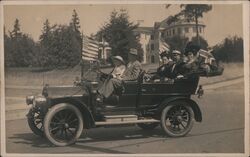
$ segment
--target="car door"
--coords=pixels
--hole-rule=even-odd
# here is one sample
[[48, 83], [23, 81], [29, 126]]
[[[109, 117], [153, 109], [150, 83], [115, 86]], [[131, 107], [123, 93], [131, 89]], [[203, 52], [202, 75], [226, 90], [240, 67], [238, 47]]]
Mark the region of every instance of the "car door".
[[136, 103], [138, 92], [138, 90], [139, 86], [137, 81], [126, 81], [124, 84], [124, 91], [119, 97], [119, 101], [118, 105], [120, 108], [135, 109], [136, 107]]

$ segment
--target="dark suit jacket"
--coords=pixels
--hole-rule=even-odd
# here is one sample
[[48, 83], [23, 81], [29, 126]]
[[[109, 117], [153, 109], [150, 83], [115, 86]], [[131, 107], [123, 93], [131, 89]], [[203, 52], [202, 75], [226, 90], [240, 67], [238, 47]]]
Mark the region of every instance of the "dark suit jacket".
[[125, 72], [123, 73], [123, 77], [122, 77], [124, 81], [129, 80], [127, 81], [132, 80], [136, 80], [138, 77], [141, 71], [141, 66], [140, 62], [136, 60], [135, 62], [131, 63], [130, 62], [130, 66], [126, 68]]

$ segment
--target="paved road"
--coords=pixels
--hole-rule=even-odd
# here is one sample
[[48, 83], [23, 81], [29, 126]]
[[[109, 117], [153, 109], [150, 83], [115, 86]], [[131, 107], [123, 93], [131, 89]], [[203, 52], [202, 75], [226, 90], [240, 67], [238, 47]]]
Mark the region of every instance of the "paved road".
[[[10, 153], [86, 153], [90, 154], [95, 153], [240, 153], [244, 152], [244, 101], [243, 82], [231, 86], [223, 87], [219, 87], [215, 90], [209, 90], [205, 91], [205, 96], [201, 99], [194, 98], [200, 105], [203, 115], [203, 123], [195, 123], [195, 124], [191, 132], [186, 137], [180, 138], [167, 138], [161, 128], [159, 127], [152, 131], [144, 131], [134, 126], [110, 128], [100, 128], [88, 130], [86, 135], [83, 135], [75, 145], [64, 148], [59, 147], [55, 148], [48, 143], [45, 139], [35, 136], [28, 127], [26, 121], [22, 119], [16, 120], [8, 120], [6, 126], [7, 140], [7, 152]], [[7, 100], [6, 102], [7, 116], [16, 113], [14, 108], [18, 107], [17, 105], [13, 107], [13, 105], [20, 103], [17, 99], [22, 96], [31, 93], [40, 92], [36, 90], [32, 91], [19, 89], [7, 89], [6, 92]], [[26, 111], [27, 109], [21, 109], [20, 110]]]

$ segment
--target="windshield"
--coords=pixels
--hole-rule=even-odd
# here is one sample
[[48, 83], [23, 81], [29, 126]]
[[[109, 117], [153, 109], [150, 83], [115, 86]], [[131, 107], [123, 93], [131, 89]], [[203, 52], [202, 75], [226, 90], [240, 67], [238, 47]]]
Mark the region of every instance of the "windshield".
[[99, 63], [97, 62], [92, 62], [94, 63], [83, 64], [83, 80], [90, 81], [100, 81], [100, 77], [104, 72], [104, 74], [108, 74], [112, 72], [113, 67], [109, 66], [105, 67], [101, 67]]

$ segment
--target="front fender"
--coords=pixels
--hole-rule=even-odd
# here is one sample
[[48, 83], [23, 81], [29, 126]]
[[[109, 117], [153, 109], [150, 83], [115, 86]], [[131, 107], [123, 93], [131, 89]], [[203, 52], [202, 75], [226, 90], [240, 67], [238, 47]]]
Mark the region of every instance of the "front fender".
[[86, 106], [86, 102], [84, 102], [79, 99], [72, 97], [68, 97], [64, 98], [58, 98], [51, 101], [50, 107], [51, 107], [57, 104], [62, 103], [68, 103], [73, 105], [77, 107], [80, 111], [81, 112], [84, 119], [84, 124], [86, 128], [90, 128], [95, 127], [95, 121], [92, 113], [91, 110], [87, 104]]
[[163, 102], [160, 106], [158, 110], [158, 113], [162, 113], [160, 112], [167, 106], [168, 106], [169, 103], [175, 101], [180, 100], [188, 102], [188, 103], [193, 110], [195, 115], [195, 117], [194, 117], [197, 122], [201, 122], [202, 120], [202, 114], [200, 109], [197, 103], [193, 100], [189, 98], [185, 97], [172, 97], [170, 98], [169, 98], [163, 101]]

